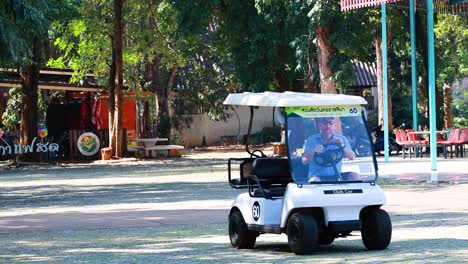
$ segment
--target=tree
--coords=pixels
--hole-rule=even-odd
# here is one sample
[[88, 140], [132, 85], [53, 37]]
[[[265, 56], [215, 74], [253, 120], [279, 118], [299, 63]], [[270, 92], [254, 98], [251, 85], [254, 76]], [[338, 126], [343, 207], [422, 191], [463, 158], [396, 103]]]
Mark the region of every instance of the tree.
[[[296, 71], [294, 49], [290, 45], [299, 31], [307, 30], [307, 19], [305, 10], [293, 16], [288, 17], [288, 5], [283, 1], [206, 1], [202, 3], [190, 1], [173, 1], [173, 7], [176, 12], [179, 32], [189, 38], [201, 38], [211, 22], [214, 21], [216, 42], [223, 45], [219, 50], [230, 56], [238, 79], [243, 90], [257, 91], [274, 90], [284, 91], [292, 88], [294, 81], [304, 76], [303, 72]], [[305, 23], [294, 23], [294, 19], [305, 21]]]
[[86, 72], [93, 70], [96, 76], [106, 76], [109, 94], [109, 136], [110, 140], [109, 144], [112, 148], [113, 152], [113, 156], [122, 157], [122, 112], [121, 107], [123, 95], [122, 96], [123, 84], [123, 72], [122, 37], [123, 33], [122, 20], [123, 0], [109, 1], [99, 1], [89, 0], [82, 2], [76, 7], [80, 15], [62, 23], [54, 23], [55, 43], [61, 53], [59, 57], [50, 59], [48, 65], [61, 68], [68, 67], [74, 69], [74, 75], [71, 79], [72, 83], [80, 80]]
[[453, 127], [452, 112], [452, 85], [456, 79], [464, 77], [468, 75], [468, 18], [461, 16], [439, 14], [434, 30], [436, 38], [435, 43], [437, 54], [437, 76], [436, 80], [438, 88], [443, 88], [444, 98], [443, 111], [444, 109], [444, 127], [449, 128]]
[[[20, 132], [20, 143], [24, 145], [30, 144], [37, 135], [38, 119], [38, 89], [39, 67], [41, 67], [43, 46], [48, 39], [48, 30], [53, 19], [59, 16], [58, 8], [66, 4], [59, 1], [31, 0], [5, 0], [0, 5], [0, 56], [3, 65], [7, 65], [15, 67], [19, 69], [21, 84], [22, 101], [20, 113], [21, 117]], [[34, 160], [38, 157], [31, 152], [19, 158], [27, 160]]]
[[[126, 90], [148, 90], [154, 93], [158, 111], [156, 120], [160, 120], [163, 113], [167, 116], [170, 110], [169, 104], [172, 84], [179, 67], [183, 67], [188, 62], [188, 54], [193, 57], [192, 48], [193, 44], [191, 40], [179, 38], [174, 27], [174, 15], [167, 1], [151, 1], [126, 0], [122, 12], [122, 66], [122, 81], [116, 82], [117, 72], [117, 36], [114, 30], [116, 22], [112, 5], [113, 1], [104, 1], [86, 0], [79, 5], [80, 18], [74, 19], [65, 25], [55, 25], [56, 39], [55, 44], [60, 48], [61, 56], [49, 61], [49, 65], [57, 67], [70, 67], [75, 70], [74, 82], [79, 80], [83, 74], [92, 69], [97, 77], [104, 77], [108, 82], [100, 83], [108, 86], [109, 96], [110, 122], [109, 126], [113, 149], [117, 150], [121, 144], [121, 138], [114, 141], [113, 132], [118, 121], [114, 114], [119, 108], [118, 103], [114, 99], [118, 97], [117, 83], [124, 85]], [[145, 104], [147, 110], [149, 104]]]

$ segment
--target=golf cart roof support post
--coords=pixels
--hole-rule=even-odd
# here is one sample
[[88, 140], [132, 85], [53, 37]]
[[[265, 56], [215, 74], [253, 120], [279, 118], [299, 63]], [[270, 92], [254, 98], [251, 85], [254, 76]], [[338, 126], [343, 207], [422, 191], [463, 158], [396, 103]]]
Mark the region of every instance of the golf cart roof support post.
[[245, 147], [248, 154], [252, 155], [252, 153], [249, 149], [249, 141], [252, 127], [254, 115], [254, 106], [250, 106], [250, 116], [249, 125], [245, 141]]
[[[375, 153], [376, 153], [375, 151], [374, 144], [370, 144], [371, 149], [373, 154], [372, 153], [373, 162], [375, 169], [375, 175], [376, 173], [375, 181], [377, 181], [378, 177], [378, 165]], [[368, 125], [365, 110], [365, 108], [363, 108], [361, 112], [361, 116], [364, 122], [363, 122], [366, 129], [367, 134], [368, 138], [372, 139], [372, 138]]]

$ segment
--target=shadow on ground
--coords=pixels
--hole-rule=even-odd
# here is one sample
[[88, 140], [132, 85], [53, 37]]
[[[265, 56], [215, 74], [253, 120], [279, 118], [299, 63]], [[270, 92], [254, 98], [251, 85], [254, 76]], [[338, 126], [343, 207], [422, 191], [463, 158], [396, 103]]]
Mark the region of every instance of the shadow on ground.
[[359, 236], [348, 239], [342, 239], [329, 246], [322, 247], [312, 255], [304, 256], [296, 256], [289, 251], [285, 236], [270, 235], [260, 236], [255, 247], [248, 250], [238, 250], [230, 247], [224, 225], [203, 225], [201, 226], [176, 226], [160, 228], [136, 228], [112, 230], [97, 230], [41, 233], [33, 237], [26, 234], [7, 235], [3, 237], [0, 246], [3, 250], [0, 254], [0, 261], [7, 263], [40, 261], [51, 263], [74, 263], [78, 262], [97, 263], [247, 263], [340, 263], [344, 262], [355, 263], [461, 263], [466, 260], [467, 254], [468, 240], [464, 239], [443, 238], [437, 239], [409, 239], [394, 241], [387, 250], [379, 251], [369, 251], [364, 248]]

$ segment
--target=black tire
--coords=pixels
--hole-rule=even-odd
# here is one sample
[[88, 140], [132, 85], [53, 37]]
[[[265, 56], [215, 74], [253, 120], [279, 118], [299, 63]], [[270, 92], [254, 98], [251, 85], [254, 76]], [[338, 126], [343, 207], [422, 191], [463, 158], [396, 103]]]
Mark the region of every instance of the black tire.
[[288, 243], [291, 251], [298, 255], [307, 254], [312, 253], [318, 246], [318, 226], [316, 221], [313, 216], [299, 213], [295, 213], [289, 218], [287, 225], [287, 229]]
[[381, 209], [377, 209], [369, 212], [363, 217], [362, 222], [362, 228], [361, 230], [362, 240], [367, 249], [372, 250], [381, 250], [385, 249], [389, 246], [391, 239], [392, 231], [392, 227], [391, 220], [387, 212]]
[[323, 245], [329, 245], [333, 243], [335, 239], [335, 237], [331, 234], [330, 234], [324, 230], [321, 232], [320, 233], [318, 239], [318, 244]]
[[234, 248], [242, 249], [246, 249], [251, 248], [255, 245], [256, 239], [259, 234], [258, 232], [249, 231], [240, 211], [234, 211], [229, 217], [229, 235], [231, 243]]

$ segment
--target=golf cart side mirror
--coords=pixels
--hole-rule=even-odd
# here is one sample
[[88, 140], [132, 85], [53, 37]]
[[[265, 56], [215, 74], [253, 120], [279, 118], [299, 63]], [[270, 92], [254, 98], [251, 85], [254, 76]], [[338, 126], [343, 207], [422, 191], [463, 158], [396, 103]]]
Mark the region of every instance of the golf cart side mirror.
[[[229, 183], [233, 188], [237, 189], [248, 188], [247, 176], [251, 173], [252, 169], [252, 165], [255, 158], [230, 158], [228, 161], [228, 177]], [[232, 166], [236, 164], [240, 165], [239, 166], [239, 172], [238, 177], [234, 176], [232, 172]]]

